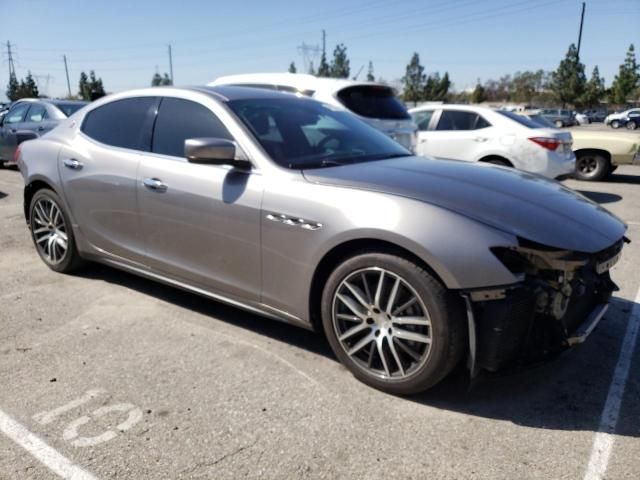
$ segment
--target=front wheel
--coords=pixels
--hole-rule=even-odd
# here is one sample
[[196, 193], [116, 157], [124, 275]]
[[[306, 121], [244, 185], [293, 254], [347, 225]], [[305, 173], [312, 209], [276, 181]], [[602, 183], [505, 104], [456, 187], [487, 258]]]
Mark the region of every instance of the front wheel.
[[70, 220], [63, 207], [61, 200], [55, 192], [47, 189], [41, 189], [35, 193], [30, 203], [29, 216], [29, 222], [32, 238], [37, 251], [41, 258], [50, 269], [61, 273], [69, 273], [79, 268], [83, 262], [77, 250]]
[[460, 300], [422, 267], [402, 257], [380, 253], [366, 253], [350, 258], [338, 266], [330, 276], [325, 286], [322, 298], [322, 317], [324, 329], [333, 350], [342, 363], [361, 381], [380, 390], [395, 394], [413, 394], [428, 389], [446, 376], [459, 361], [464, 351], [466, 332]]
[[619, 120], [613, 120], [610, 124], [611, 127], [615, 129], [621, 128], [620, 127], [621, 125]]
[[557, 128], [561, 128], [565, 126], [564, 125], [563, 121], [559, 120], [556, 120], [554, 123], [554, 124]]

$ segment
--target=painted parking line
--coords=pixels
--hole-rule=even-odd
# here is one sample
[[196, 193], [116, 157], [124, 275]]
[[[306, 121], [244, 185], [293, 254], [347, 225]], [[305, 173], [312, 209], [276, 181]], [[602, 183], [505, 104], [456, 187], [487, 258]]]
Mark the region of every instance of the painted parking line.
[[11, 440], [23, 448], [44, 465], [63, 479], [74, 480], [98, 480], [95, 476], [78, 466], [74, 464], [68, 459], [48, 445], [38, 437], [8, 415], [0, 409], [0, 430]]
[[600, 480], [604, 479], [615, 440], [615, 431], [630, 369], [635, 346], [640, 328], [640, 290], [639, 288], [628, 322], [619, 356], [603, 410], [598, 430], [594, 438], [591, 454], [584, 480]]

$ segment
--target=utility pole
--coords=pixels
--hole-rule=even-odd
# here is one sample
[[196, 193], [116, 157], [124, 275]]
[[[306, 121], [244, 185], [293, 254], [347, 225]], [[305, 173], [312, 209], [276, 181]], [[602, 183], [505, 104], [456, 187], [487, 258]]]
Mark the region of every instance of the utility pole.
[[170, 76], [172, 85], [175, 85], [174, 78], [172, 60], [172, 51], [170, 43], [168, 46], [169, 63], [170, 69]]
[[326, 33], [324, 29], [322, 31], [322, 54], [326, 59]]
[[67, 59], [66, 55], [63, 55], [64, 64], [65, 68], [66, 78], [68, 89], [68, 96], [70, 97], [72, 96], [71, 91], [69, 75], [68, 68]]
[[581, 47], [581, 41], [582, 35], [585, 10], [586, 5], [585, 2], [582, 2], [582, 9], [580, 25], [578, 42], [577, 49], [577, 58], [579, 62], [580, 49]]
[[7, 41], [7, 52], [8, 58], [9, 72], [9, 76], [10, 80], [14, 75], [15, 77], [15, 67], [14, 65], [10, 41]]

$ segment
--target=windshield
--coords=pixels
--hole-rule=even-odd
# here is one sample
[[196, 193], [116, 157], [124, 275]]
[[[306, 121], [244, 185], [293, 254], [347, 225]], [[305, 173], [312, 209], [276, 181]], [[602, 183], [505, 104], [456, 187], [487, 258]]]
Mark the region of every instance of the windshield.
[[228, 103], [231, 109], [249, 129], [263, 148], [278, 165], [292, 169], [318, 168], [411, 155], [407, 150], [382, 133], [346, 112], [336, 110], [315, 101], [297, 98], [267, 98], [263, 99], [234, 100]]
[[61, 102], [59, 103], [54, 103], [55, 107], [59, 109], [64, 115], [68, 117], [86, 105], [86, 103], [69, 103]]
[[367, 118], [388, 119], [401, 120], [411, 118], [403, 104], [395, 97], [392, 89], [386, 86], [370, 85], [363, 86], [355, 86], [342, 89], [337, 95], [341, 103], [348, 109], [357, 114]]

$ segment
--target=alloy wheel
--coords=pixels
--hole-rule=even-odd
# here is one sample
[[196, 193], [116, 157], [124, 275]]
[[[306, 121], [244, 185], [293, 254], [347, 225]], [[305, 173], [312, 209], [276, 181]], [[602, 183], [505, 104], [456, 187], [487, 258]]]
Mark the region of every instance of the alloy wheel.
[[341, 346], [353, 362], [361, 369], [385, 380], [405, 380], [417, 371], [426, 363], [432, 348], [433, 340], [431, 322], [426, 306], [412, 286], [404, 279], [391, 271], [376, 267], [370, 267], [353, 272], [340, 283], [334, 294], [332, 308], [332, 321], [336, 336]]
[[596, 158], [592, 156], [582, 156], [577, 163], [577, 168], [580, 173], [584, 176], [589, 177], [595, 174], [598, 169], [598, 162]]
[[67, 228], [64, 217], [60, 208], [54, 201], [49, 198], [43, 197], [38, 200], [33, 207], [31, 225], [32, 230], [37, 248], [48, 262], [53, 265], [58, 264], [64, 260], [68, 249], [68, 243]]

